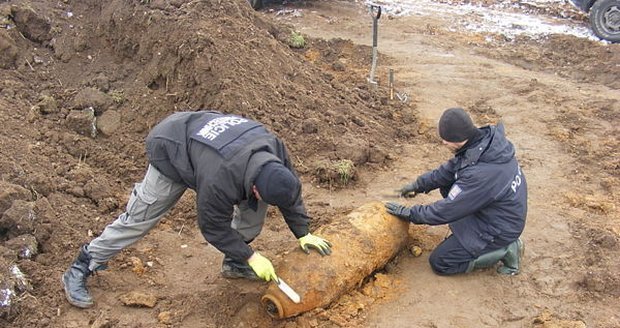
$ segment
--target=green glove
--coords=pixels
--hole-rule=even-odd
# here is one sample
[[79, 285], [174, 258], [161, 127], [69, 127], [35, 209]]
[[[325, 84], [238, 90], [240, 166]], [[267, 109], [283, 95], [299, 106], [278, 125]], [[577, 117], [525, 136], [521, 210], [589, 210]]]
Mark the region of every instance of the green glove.
[[255, 253], [248, 259], [248, 264], [256, 274], [260, 278], [267, 281], [275, 280], [277, 283], [278, 279], [275, 273], [275, 270], [271, 262], [266, 258], [257, 252], [253, 252]]
[[331, 254], [331, 244], [326, 240], [320, 237], [315, 236], [309, 233], [308, 234], [300, 238], [299, 239], [301, 249], [306, 253], [309, 254], [309, 248], [313, 248], [317, 250], [322, 256]]

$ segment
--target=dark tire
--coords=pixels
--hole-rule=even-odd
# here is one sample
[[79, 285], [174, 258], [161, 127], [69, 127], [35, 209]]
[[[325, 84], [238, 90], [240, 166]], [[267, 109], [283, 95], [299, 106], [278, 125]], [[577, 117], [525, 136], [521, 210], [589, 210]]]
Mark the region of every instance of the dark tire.
[[263, 6], [263, 1], [261, 0], [248, 0], [253, 9], [258, 10], [262, 8]]
[[615, 43], [620, 42], [620, 0], [598, 0], [591, 6], [589, 17], [593, 32], [600, 38]]

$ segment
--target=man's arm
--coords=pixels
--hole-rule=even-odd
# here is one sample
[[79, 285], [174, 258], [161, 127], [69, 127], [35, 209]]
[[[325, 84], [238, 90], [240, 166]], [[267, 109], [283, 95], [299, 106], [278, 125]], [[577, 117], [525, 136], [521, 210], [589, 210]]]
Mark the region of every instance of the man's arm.
[[283, 216], [285, 221], [294, 235], [298, 239], [308, 234], [309, 216], [308, 216], [300, 194], [292, 207], [286, 208], [278, 207]]
[[245, 243], [241, 234], [231, 227], [234, 203], [227, 197], [223, 191], [201, 190], [197, 195], [197, 202], [198, 222], [202, 234], [207, 241], [221, 252], [238, 261], [245, 262], [253, 255], [253, 250]]
[[438, 188], [451, 186], [455, 182], [455, 178], [454, 176], [456, 171], [457, 159], [453, 157], [452, 159], [444, 163], [437, 168], [431, 171], [425, 173], [419, 176], [416, 181], [415, 181], [420, 191], [426, 193]]
[[325, 239], [321, 237], [313, 235], [308, 231], [308, 224], [309, 218], [306, 213], [300, 193], [294, 205], [288, 208], [279, 208], [289, 227], [299, 242], [301, 248], [304, 252], [309, 253], [311, 247], [322, 255], [330, 255], [332, 251], [331, 248], [331, 244]]
[[[289, 228], [295, 236], [298, 239], [308, 234], [309, 217], [303, 203], [301, 190], [293, 205], [288, 208], [284, 208], [278, 207], [283, 216]], [[280, 139], [277, 139], [279, 150], [281, 152], [282, 164], [290, 170], [294, 175], [298, 177], [285, 145]]]
[[454, 182], [447, 197], [428, 205], [416, 205], [412, 207], [409, 216], [410, 222], [434, 225], [446, 224], [457, 220], [476, 212], [489, 204], [494, 200], [492, 195], [488, 189], [488, 182], [483, 177], [464, 174], [458, 180]]
[[[326, 240], [320, 237], [310, 234], [308, 229], [309, 219], [305, 207], [303, 203], [301, 191], [300, 191], [293, 205], [287, 208], [279, 208], [288, 226], [298, 240], [301, 248], [304, 252], [309, 253], [309, 248], [314, 248], [322, 255], [331, 255], [331, 244]], [[283, 163], [293, 174], [297, 176], [296, 172], [290, 159], [284, 143], [278, 139]]]

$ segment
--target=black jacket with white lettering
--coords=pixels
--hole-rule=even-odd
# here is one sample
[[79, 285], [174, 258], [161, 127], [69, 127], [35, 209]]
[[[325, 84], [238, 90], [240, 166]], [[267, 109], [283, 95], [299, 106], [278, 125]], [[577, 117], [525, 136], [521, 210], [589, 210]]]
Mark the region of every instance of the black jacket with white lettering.
[[[174, 113], [155, 126], [146, 138], [147, 155], [150, 163], [166, 176], [195, 190], [199, 225], [202, 233], [206, 240], [220, 251], [238, 261], [245, 261], [254, 253], [237, 231], [231, 228], [231, 223], [234, 206], [245, 200], [255, 200], [251, 188], [262, 166], [273, 161], [281, 163], [295, 173], [283, 142], [257, 122], [237, 116], [211, 111], [183, 112]], [[279, 208], [286, 222], [297, 239], [308, 233], [308, 217], [300, 194], [294, 205], [289, 208]], [[212, 124], [222, 120], [233, 120], [234, 124]]]
[[457, 152], [453, 158], [436, 169], [422, 175], [416, 180], [424, 193], [439, 188], [445, 198], [431, 204], [413, 206], [410, 218], [413, 222], [432, 225], [449, 224], [453, 233], [466, 250], [476, 257], [489, 244], [499, 239], [504, 243], [516, 240], [524, 229], [527, 211], [527, 187], [525, 177], [516, 160], [514, 146], [505, 137], [503, 125], [480, 127], [481, 137]]

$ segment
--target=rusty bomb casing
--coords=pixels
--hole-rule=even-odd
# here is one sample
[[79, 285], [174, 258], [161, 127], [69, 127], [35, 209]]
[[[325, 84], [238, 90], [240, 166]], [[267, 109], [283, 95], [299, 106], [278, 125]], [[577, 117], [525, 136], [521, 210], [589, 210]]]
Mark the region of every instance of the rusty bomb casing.
[[381, 268], [406, 244], [408, 233], [408, 223], [386, 212], [383, 203], [373, 202], [362, 206], [330, 224], [317, 229], [313, 234], [325, 238], [332, 244], [332, 255], [323, 257], [315, 251], [306, 254], [298, 248], [285, 255], [282, 262], [276, 267], [276, 273], [301, 296], [301, 303], [294, 303], [272, 283], [261, 300], [263, 306], [270, 316], [277, 318], [291, 317], [318, 307], [325, 307], [345, 293], [362, 283], [364, 279], [374, 271]]

